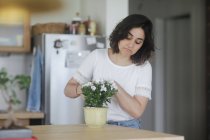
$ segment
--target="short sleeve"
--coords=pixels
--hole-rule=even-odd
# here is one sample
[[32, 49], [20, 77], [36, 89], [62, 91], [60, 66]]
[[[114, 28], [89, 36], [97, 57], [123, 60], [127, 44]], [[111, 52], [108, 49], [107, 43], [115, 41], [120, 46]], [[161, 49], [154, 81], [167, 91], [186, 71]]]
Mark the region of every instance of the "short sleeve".
[[145, 66], [141, 69], [141, 73], [138, 79], [135, 89], [135, 95], [139, 96], [143, 96], [149, 98], [147, 99], [151, 100], [152, 82], [152, 68], [150, 63], [148, 62], [146, 62]]
[[96, 60], [97, 51], [95, 50], [89, 54], [82, 63], [76, 72], [73, 76], [73, 78], [79, 82], [81, 84], [83, 84], [91, 80], [92, 79], [94, 66], [96, 62], [97, 58]]

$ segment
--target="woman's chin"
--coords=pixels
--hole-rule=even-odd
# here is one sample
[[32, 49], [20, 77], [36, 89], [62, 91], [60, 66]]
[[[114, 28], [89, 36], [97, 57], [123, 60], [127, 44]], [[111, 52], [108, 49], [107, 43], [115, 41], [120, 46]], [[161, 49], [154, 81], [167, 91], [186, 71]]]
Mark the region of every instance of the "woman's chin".
[[132, 51], [128, 50], [129, 49], [124, 49], [123, 55], [124, 54], [126, 56], [131, 56], [132, 55]]

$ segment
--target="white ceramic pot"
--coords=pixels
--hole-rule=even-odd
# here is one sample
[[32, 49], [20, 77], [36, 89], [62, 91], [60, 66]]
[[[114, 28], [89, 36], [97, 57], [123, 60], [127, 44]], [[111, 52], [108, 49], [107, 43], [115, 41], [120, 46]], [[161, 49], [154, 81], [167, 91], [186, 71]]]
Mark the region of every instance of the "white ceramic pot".
[[106, 124], [107, 118], [107, 108], [103, 108], [91, 107], [84, 107], [84, 112], [85, 122], [88, 127], [96, 128], [101, 127], [105, 124]]

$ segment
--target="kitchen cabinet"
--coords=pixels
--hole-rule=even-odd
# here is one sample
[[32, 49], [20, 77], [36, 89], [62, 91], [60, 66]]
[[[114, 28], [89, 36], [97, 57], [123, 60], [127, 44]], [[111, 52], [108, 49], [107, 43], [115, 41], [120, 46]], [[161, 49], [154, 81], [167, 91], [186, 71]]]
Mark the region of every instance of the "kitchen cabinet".
[[1, 9], [0, 10], [0, 52], [6, 52], [11, 53], [9, 52], [17, 53], [30, 52], [30, 25], [29, 12], [22, 10], [24, 9], [7, 8], [3, 8]]

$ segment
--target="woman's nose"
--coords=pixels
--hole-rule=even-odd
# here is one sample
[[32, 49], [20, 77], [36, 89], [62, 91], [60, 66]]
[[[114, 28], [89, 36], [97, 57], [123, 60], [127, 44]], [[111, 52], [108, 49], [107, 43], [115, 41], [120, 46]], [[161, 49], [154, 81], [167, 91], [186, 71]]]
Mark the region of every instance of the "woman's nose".
[[135, 42], [132, 40], [130, 40], [128, 45], [129, 47], [133, 47]]

